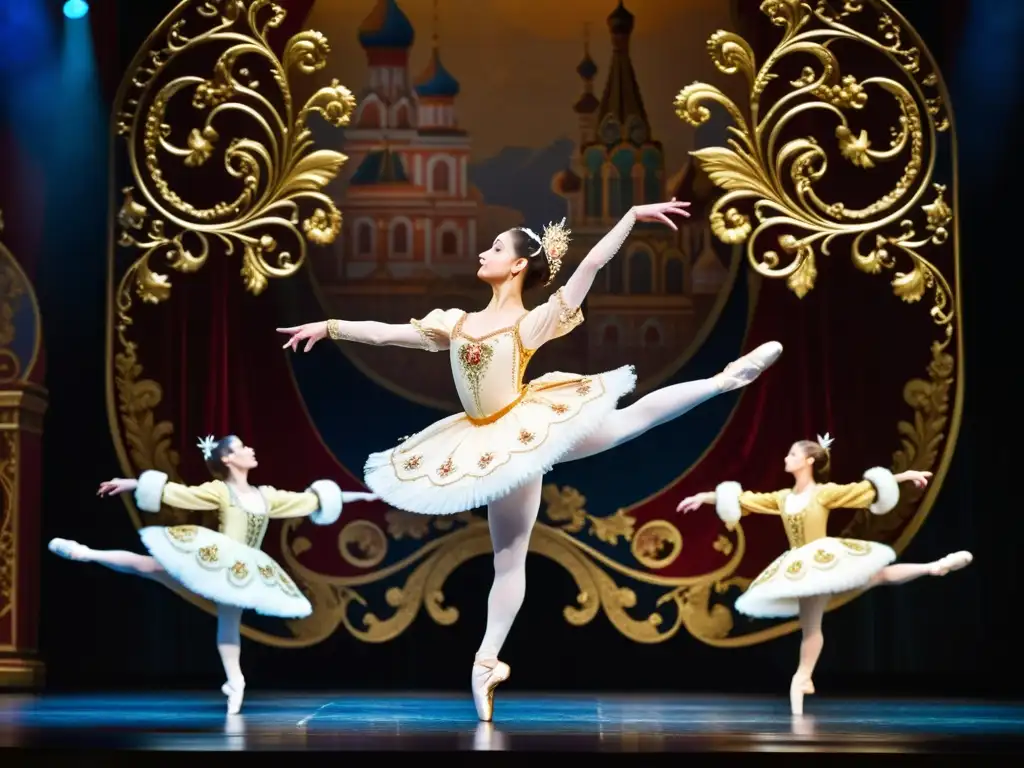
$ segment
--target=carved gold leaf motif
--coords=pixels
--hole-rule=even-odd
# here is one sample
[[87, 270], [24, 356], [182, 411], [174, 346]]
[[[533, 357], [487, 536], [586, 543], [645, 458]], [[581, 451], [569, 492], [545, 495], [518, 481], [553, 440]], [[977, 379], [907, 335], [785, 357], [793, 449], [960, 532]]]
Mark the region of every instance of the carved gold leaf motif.
[[[136, 67], [124, 80], [115, 115], [116, 133], [126, 141], [133, 184], [123, 188], [118, 221], [118, 245], [132, 251], [132, 263], [120, 274], [113, 298], [117, 340], [113, 377], [129, 455], [136, 468], [161, 470], [176, 478], [179, 457], [171, 447], [172, 422], [158, 421], [154, 411], [164, 396], [160, 383], [143, 378], [137, 343], [128, 338], [135, 296], [150, 305], [169, 299], [171, 279], [152, 264], [158, 257], [165, 268], [186, 274], [201, 269], [215, 248], [226, 257], [240, 255], [240, 271], [246, 291], [259, 295], [271, 279], [291, 276], [304, 264], [308, 242], [321, 246], [333, 242], [341, 229], [341, 213], [323, 189], [336, 176], [347, 157], [333, 150], [315, 150], [309, 119], [314, 113], [335, 128], [347, 125], [356, 103], [350, 91], [336, 81], [317, 90], [302, 106], [295, 106], [289, 78], [294, 71], [307, 75], [323, 68], [330, 49], [325, 37], [317, 31], [301, 31], [286, 42], [280, 59], [271, 47], [267, 33], [283, 24], [287, 11], [268, 0], [214, 0], [181, 4], [159, 27]], [[172, 169], [186, 174], [211, 164], [219, 151], [226, 182], [238, 189], [233, 199], [208, 206], [191, 202], [170, 181]], [[181, 147], [171, 139], [178, 126], [168, 124], [170, 107], [185, 99], [199, 124], [188, 127]], [[217, 56], [206, 75], [191, 74], [190, 61], [204, 62], [213, 50]], [[174, 522], [185, 513], [169, 510], [161, 516]], [[245, 134], [228, 136], [234, 125]], [[190, 73], [172, 77], [181, 67]], [[181, 189], [196, 192], [187, 183]]]
[[[695, 127], [710, 119], [709, 102], [724, 107], [733, 122], [727, 147], [710, 147], [692, 153], [714, 183], [727, 192], [714, 203], [710, 216], [714, 234], [729, 245], [746, 241], [748, 261], [761, 276], [786, 279], [788, 287], [800, 298], [813, 289], [818, 275], [816, 254], [828, 256], [839, 238], [848, 240], [854, 266], [869, 274], [891, 271], [893, 292], [907, 303], [921, 300], [927, 292], [932, 294], [931, 316], [950, 340], [953, 333], [952, 289], [940, 270], [924, 254], [926, 247], [944, 244], [953, 213], [944, 198], [945, 185], [931, 183], [937, 155], [936, 133], [950, 129], [940, 96], [925, 96], [925, 91], [937, 92], [938, 78], [934, 72], [922, 77], [920, 49], [904, 46], [904, 29], [882, 3], [845, 2], [840, 10], [825, 0], [764, 0], [760, 7], [774, 24], [783, 28], [782, 39], [759, 68], [750, 44], [731, 32], [719, 31], [711, 36], [707, 46], [715, 66], [725, 74], [742, 74], [750, 85], [747, 114], [718, 88], [697, 82], [680, 91], [675, 102], [678, 116]], [[902, 160], [904, 168], [897, 182], [868, 206], [856, 208], [821, 198], [818, 188], [830, 169], [825, 137], [792, 136], [792, 125], [812, 112], [834, 119], [834, 140], [840, 158], [862, 171]], [[904, 77], [873, 76], [862, 79], [843, 73], [836, 50], [838, 42], [851, 42], [883, 52], [903, 70]], [[850, 124], [856, 113], [864, 111], [875, 94], [892, 99], [899, 114], [887, 148], [878, 148], [869, 132]], [[788, 83], [791, 89], [772, 101], [764, 98], [767, 87], [781, 76], [775, 70], [782, 61], [796, 56], [816, 58], [817, 66], [804, 66], [800, 77]], [[866, 4], [877, 10], [876, 37], [869, 36], [846, 24], [851, 17], [864, 13]], [[917, 235], [914, 221], [923, 213], [927, 219], [926, 234]], [[762, 243], [774, 230], [777, 249]], [[930, 203], [921, 203], [930, 190], [936, 195]]]

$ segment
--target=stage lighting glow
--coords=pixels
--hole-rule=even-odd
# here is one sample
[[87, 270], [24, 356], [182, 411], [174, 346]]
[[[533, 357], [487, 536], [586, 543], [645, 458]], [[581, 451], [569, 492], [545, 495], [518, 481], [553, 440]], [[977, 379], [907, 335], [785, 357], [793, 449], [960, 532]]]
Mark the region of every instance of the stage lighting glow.
[[89, 10], [89, 4], [84, 0], [68, 0], [64, 3], [63, 12], [66, 17], [70, 19], [79, 19], [85, 16]]

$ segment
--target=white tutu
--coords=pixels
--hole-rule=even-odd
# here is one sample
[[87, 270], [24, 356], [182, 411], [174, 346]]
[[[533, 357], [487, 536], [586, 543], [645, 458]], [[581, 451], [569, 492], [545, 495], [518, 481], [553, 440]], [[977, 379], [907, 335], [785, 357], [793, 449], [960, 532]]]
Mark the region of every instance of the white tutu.
[[756, 578], [746, 592], [736, 600], [735, 609], [742, 614], [756, 618], [787, 618], [799, 615], [799, 599], [821, 595], [838, 594], [866, 587], [872, 577], [897, 559], [895, 552], [887, 545], [853, 539], [825, 537], [788, 551], [781, 555]]
[[311, 604], [281, 567], [267, 554], [205, 527], [193, 525], [181, 525], [172, 527], [152, 526], [140, 529], [140, 536], [148, 551], [172, 577], [191, 591], [216, 603], [250, 609], [264, 615], [285, 618], [303, 618], [313, 613]]
[[444, 418], [390, 450], [371, 454], [365, 464], [365, 481], [368, 487], [391, 506], [418, 514], [439, 515], [455, 514], [483, 506], [549, 471], [557, 462], [600, 427], [607, 416], [615, 410], [620, 399], [635, 388], [636, 376], [631, 365], [592, 376], [551, 372], [527, 384], [519, 398], [486, 424], [473, 423], [464, 413]]

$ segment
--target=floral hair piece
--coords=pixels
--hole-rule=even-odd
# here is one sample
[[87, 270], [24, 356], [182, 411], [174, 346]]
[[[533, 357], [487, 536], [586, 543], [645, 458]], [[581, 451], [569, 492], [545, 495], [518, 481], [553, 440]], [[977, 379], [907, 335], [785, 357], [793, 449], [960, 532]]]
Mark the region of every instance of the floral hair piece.
[[829, 451], [831, 446], [834, 442], [834, 438], [830, 437], [829, 433], [827, 431], [824, 436], [818, 435], [817, 440], [818, 444], [826, 451]]
[[203, 453], [204, 460], [209, 460], [212, 456], [213, 451], [216, 445], [216, 441], [213, 435], [209, 435], [206, 437], [200, 439], [197, 445]]
[[517, 227], [516, 229], [525, 233], [538, 244], [538, 248], [530, 257], [538, 256], [543, 250], [549, 264], [550, 276], [545, 285], [550, 285], [561, 268], [563, 259], [569, 248], [571, 230], [565, 227], [566, 218], [564, 217], [558, 224], [550, 223], [544, 228], [543, 235], [539, 235], [527, 227]]

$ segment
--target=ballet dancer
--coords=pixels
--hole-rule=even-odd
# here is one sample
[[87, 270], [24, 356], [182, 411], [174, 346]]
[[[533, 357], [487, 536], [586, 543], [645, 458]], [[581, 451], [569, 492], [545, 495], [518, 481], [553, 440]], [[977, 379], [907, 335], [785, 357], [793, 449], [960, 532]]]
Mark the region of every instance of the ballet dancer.
[[298, 619], [313, 613], [309, 601], [275, 560], [259, 550], [271, 519], [309, 517], [314, 524], [331, 525], [340, 518], [344, 502], [376, 500], [376, 494], [343, 492], [333, 480], [316, 480], [305, 493], [281, 491], [269, 486], [251, 487], [247, 475], [258, 466], [254, 450], [234, 435], [214, 440], [211, 435], [198, 443], [208, 469], [215, 479], [195, 487], [169, 482], [166, 473], [148, 469], [137, 479], [117, 478], [101, 483], [97, 494], [105, 497], [133, 491], [137, 508], [155, 514], [165, 505], [186, 510], [218, 510], [219, 532], [198, 525], [148, 526], [138, 532], [150, 556], [116, 550], [97, 550], [74, 541], [58, 538], [49, 541], [49, 551], [68, 560], [97, 563], [116, 571], [149, 578], [173, 589], [176, 584], [217, 604], [217, 646], [227, 679], [221, 690], [227, 698], [227, 714], [238, 714], [244, 697], [245, 682], [240, 665], [240, 628], [242, 611], [249, 608], [263, 615]]
[[448, 350], [454, 379], [464, 412], [444, 418], [386, 451], [370, 454], [365, 467], [365, 484], [391, 506], [419, 514], [448, 515], [486, 505], [494, 556], [494, 581], [489, 595], [486, 630], [472, 668], [471, 685], [479, 720], [492, 720], [494, 688], [510, 676], [510, 667], [497, 658], [525, 597], [525, 565], [531, 532], [539, 512], [542, 477], [552, 466], [607, 451], [683, 414], [712, 397], [749, 384], [779, 357], [783, 348], [776, 341], [760, 346], [731, 364], [713, 378], [673, 385], [654, 391], [628, 407], [617, 410], [618, 400], [633, 390], [636, 378], [631, 365], [594, 375], [554, 372], [523, 384], [526, 365], [539, 347], [570, 332], [583, 322], [581, 306], [599, 270], [613, 258], [637, 222], [660, 222], [677, 229], [669, 215], [687, 216], [687, 203], [674, 201], [634, 207], [591, 250], [565, 284], [534, 310], [525, 311], [522, 292], [536, 285], [549, 285], [559, 271], [570, 240], [564, 222], [546, 227], [542, 237], [526, 227], [503, 231], [479, 257], [478, 277], [492, 288], [492, 300], [482, 311], [470, 314], [460, 309], [435, 309], [421, 319], [404, 324], [334, 320], [278, 329], [290, 337], [283, 347], [306, 351], [323, 338], [432, 351]]
[[971, 552], [959, 551], [928, 564], [893, 564], [897, 554], [888, 546], [880, 543], [826, 536], [829, 512], [834, 509], [867, 509], [878, 516], [893, 510], [900, 498], [899, 482], [911, 482], [920, 489], [926, 487], [933, 473], [910, 470], [895, 474], [879, 466], [866, 471], [861, 482], [843, 485], [828, 483], [832, 440], [827, 434], [816, 441], [804, 440], [793, 444], [784, 461], [785, 471], [794, 477], [794, 488], [770, 493], [744, 492], [737, 482], [720, 483], [714, 492], [705, 492], [683, 499], [676, 511], [690, 512], [705, 504], [715, 505], [718, 516], [731, 529], [747, 513], [780, 515], [791, 547], [763, 570], [734, 604], [738, 612], [754, 618], [778, 618], [799, 617], [802, 634], [799, 666], [790, 683], [791, 713], [802, 716], [804, 696], [815, 693], [812, 676], [823, 647], [822, 619], [830, 599], [838, 594], [885, 585], [902, 584], [924, 576], [941, 576], [969, 565], [973, 558]]

